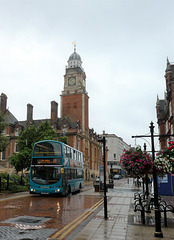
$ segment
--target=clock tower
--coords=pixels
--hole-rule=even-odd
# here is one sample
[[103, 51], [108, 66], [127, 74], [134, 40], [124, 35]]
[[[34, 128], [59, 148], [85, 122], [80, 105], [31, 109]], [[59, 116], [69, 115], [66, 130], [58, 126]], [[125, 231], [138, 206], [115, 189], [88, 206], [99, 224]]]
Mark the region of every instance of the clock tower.
[[74, 51], [70, 56], [68, 60], [68, 66], [66, 67], [66, 71], [64, 77], [64, 88], [61, 95], [61, 117], [69, 117], [72, 122], [78, 122], [79, 126], [79, 128], [83, 133], [87, 134], [89, 129], [88, 118], [88, 94], [86, 90], [86, 75], [83, 68], [82, 67], [82, 63], [80, 55], [76, 52], [76, 47], [74, 44]]

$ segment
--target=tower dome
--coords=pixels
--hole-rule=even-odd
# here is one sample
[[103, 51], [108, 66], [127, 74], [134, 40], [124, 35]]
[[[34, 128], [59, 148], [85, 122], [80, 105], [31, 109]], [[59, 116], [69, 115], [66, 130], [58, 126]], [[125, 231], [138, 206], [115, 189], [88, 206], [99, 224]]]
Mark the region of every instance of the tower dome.
[[76, 52], [76, 45], [74, 45], [74, 51], [70, 56], [68, 60], [68, 68], [74, 68], [78, 67], [83, 68], [81, 67], [82, 63], [80, 55]]
[[68, 61], [70, 61], [77, 60], [81, 62], [81, 58], [79, 54], [75, 52], [73, 52], [70, 56]]

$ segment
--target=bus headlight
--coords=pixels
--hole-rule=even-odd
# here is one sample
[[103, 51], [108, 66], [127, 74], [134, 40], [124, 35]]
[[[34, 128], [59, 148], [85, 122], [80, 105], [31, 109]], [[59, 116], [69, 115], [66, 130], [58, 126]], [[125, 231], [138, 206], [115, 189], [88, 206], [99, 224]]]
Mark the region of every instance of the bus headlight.
[[56, 189], [55, 192], [59, 192], [60, 190], [61, 189]]

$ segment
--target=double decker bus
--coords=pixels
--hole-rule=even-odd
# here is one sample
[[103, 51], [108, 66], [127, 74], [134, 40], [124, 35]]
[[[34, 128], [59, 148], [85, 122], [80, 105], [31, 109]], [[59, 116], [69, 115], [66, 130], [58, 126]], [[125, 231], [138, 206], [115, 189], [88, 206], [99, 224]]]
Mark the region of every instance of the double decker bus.
[[32, 194], [36, 193], [37, 194], [59, 194], [66, 195], [76, 191], [80, 191], [84, 186], [84, 170], [83, 157], [83, 153], [61, 142], [56, 141], [52, 140], [47, 140], [45, 141], [41, 141], [34, 144], [32, 155], [30, 171], [30, 193]]

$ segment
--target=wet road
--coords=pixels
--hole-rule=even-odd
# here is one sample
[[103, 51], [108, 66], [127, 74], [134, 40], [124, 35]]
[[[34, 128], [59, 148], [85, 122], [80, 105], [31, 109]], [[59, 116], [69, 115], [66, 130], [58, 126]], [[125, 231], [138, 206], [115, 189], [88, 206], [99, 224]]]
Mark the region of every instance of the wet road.
[[[49, 239], [48, 237], [52, 236], [51, 239], [64, 239], [64, 235], [62, 235], [62, 238], [57, 238], [62, 232], [63, 228], [66, 232], [69, 227], [72, 231], [74, 226], [70, 224], [76, 222], [78, 224], [91, 214], [92, 210], [97, 208], [102, 202], [102, 196], [90, 196], [77, 194], [73, 194], [75, 195], [64, 197], [43, 196], [31, 195], [21, 196], [12, 199], [0, 200], [0, 239], [6, 240], [7, 239], [13, 240], [24, 239]], [[75, 228], [78, 225], [74, 225]]]

